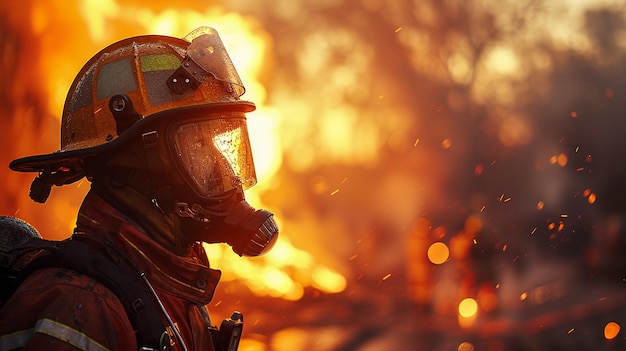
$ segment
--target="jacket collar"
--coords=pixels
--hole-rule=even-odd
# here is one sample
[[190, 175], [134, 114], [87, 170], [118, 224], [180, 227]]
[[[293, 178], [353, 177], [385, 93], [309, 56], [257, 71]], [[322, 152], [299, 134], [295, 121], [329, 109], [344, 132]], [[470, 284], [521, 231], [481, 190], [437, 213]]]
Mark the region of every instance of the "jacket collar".
[[80, 209], [75, 232], [90, 235], [97, 235], [110, 241], [124, 251], [144, 273], [155, 289], [189, 300], [197, 304], [207, 304], [212, 298], [221, 274], [219, 270], [209, 268], [208, 260], [201, 244], [197, 242], [186, 254], [178, 255], [166, 249], [151, 239], [147, 233], [138, 225], [96, 194], [90, 191], [87, 195]]

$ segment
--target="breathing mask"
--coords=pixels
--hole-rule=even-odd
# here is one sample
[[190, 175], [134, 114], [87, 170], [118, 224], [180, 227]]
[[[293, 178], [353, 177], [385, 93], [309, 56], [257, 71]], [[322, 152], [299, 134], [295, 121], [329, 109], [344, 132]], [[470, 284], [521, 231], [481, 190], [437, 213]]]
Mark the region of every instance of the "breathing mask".
[[236, 253], [242, 256], [259, 256], [270, 250], [277, 238], [278, 228], [270, 211], [253, 209], [245, 200], [243, 191], [257, 183], [244, 112], [225, 112], [209, 113], [202, 116], [181, 119], [169, 125], [166, 131], [166, 142], [172, 166], [184, 181], [172, 193], [175, 212], [186, 220], [192, 220], [196, 223], [186, 225], [193, 239], [206, 242], [225, 242], [231, 245]]

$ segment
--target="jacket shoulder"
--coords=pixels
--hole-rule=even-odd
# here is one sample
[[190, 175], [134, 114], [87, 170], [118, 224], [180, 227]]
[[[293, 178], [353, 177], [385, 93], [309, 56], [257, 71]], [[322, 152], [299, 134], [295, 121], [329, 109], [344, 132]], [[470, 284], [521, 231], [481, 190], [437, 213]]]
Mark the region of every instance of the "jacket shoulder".
[[92, 347], [99, 345], [105, 349], [114, 350], [137, 350], [135, 332], [120, 300], [112, 291], [94, 278], [66, 268], [44, 268], [29, 275], [0, 310], [0, 337], [31, 330], [35, 331], [25, 345], [29, 346], [70, 343], [64, 335], [77, 335], [78, 342], [93, 343]]

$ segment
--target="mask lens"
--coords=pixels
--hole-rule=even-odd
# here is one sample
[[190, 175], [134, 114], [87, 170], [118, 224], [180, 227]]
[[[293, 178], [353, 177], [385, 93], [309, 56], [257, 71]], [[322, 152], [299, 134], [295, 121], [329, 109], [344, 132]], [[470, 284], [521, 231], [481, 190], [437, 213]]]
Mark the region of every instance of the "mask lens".
[[217, 196], [238, 188], [246, 189], [256, 183], [256, 178], [245, 119], [241, 118], [218, 118], [191, 122], [180, 125], [175, 129], [172, 138], [176, 154], [185, 174], [185, 178], [199, 195], [205, 197]]

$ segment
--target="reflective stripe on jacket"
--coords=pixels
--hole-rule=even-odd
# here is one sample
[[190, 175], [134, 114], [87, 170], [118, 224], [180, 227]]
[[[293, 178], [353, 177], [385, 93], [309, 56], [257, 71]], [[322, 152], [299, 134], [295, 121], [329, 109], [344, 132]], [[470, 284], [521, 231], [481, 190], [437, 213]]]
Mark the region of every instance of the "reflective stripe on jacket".
[[0, 350], [11, 350], [17, 348], [47, 350], [137, 350], [136, 340], [132, 332], [133, 329], [118, 298], [101, 284], [86, 276], [64, 269], [51, 268], [34, 272], [9, 299], [0, 311]]

